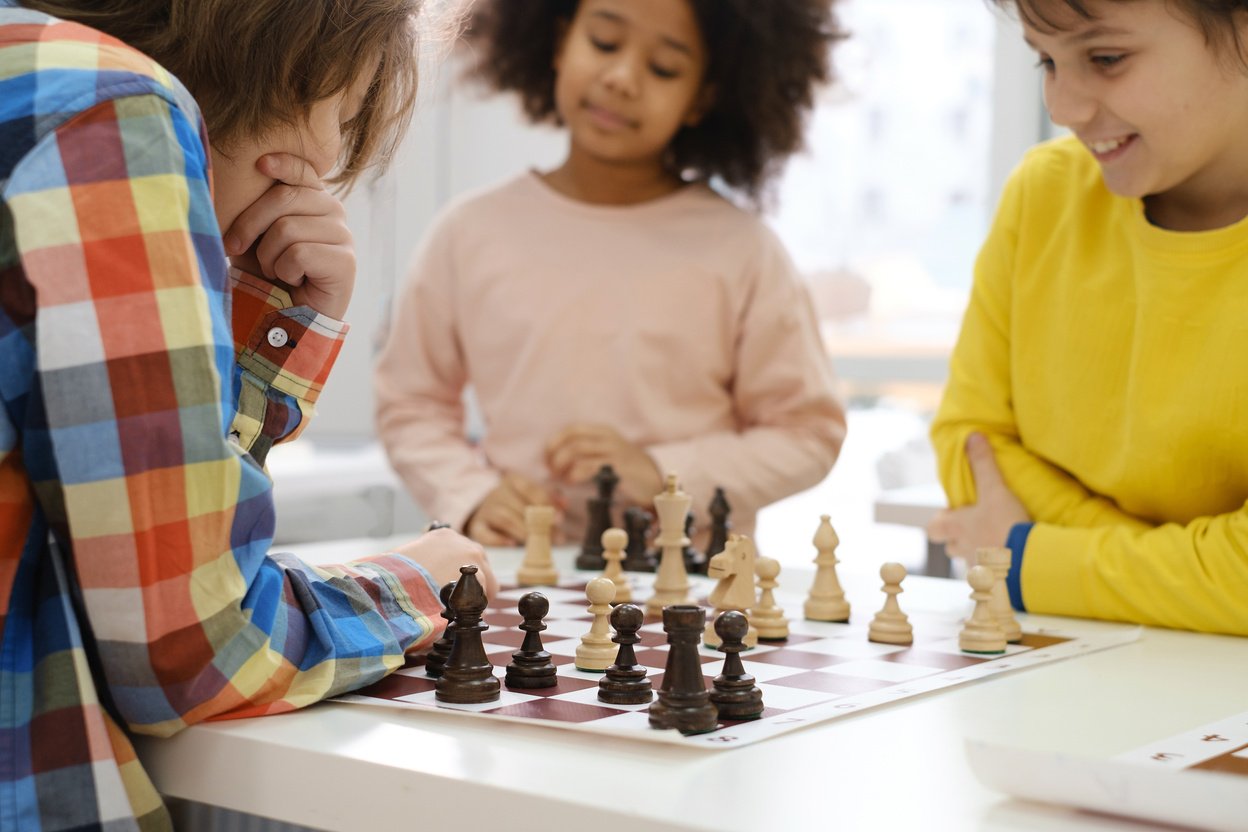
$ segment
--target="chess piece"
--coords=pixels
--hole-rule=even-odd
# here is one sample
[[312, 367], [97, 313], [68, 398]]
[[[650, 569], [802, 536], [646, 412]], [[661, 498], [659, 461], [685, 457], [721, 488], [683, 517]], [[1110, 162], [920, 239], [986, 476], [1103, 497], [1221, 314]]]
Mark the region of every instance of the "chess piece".
[[707, 733], [717, 728], [717, 711], [705, 687], [698, 645], [705, 622], [705, 611], [700, 607], [689, 605], [673, 605], [662, 610], [664, 628], [670, 645], [662, 683], [657, 700], [649, 709], [649, 724], [656, 729], [677, 729], [683, 734]]
[[451, 581], [442, 586], [439, 595], [444, 609], [439, 613], [446, 623], [443, 634], [435, 643], [426, 659], [425, 668], [426, 675], [436, 678], [441, 676], [453, 645], [455, 617], [450, 605], [450, 596], [455, 586], [455, 582]]
[[598, 699], [605, 703], [618, 705], [650, 703], [653, 697], [652, 686], [645, 667], [637, 664], [633, 645], [640, 641], [637, 631], [643, 623], [644, 615], [640, 607], [626, 603], [615, 606], [610, 616], [610, 623], [617, 633], [612, 639], [619, 647], [614, 663], [607, 668], [605, 676], [599, 683]]
[[622, 529], [612, 528], [603, 532], [601, 541], [606, 568], [602, 577], [612, 580], [616, 589], [613, 603], [619, 604], [632, 601], [631, 587], [622, 569], [622, 562], [624, 558], [624, 549], [628, 542], [628, 537]]
[[590, 604], [587, 610], [594, 616], [591, 628], [582, 638], [576, 650], [575, 667], [579, 670], [594, 672], [603, 672], [613, 663], [618, 649], [612, 644], [608, 622], [608, 617], [611, 611], [610, 605], [615, 593], [615, 584], [609, 579], [600, 577], [594, 579], [587, 584], [586, 593]]
[[675, 605], [692, 605], [694, 601], [689, 593], [689, 583], [682, 556], [682, 550], [690, 541], [683, 533], [683, 524], [691, 503], [690, 496], [678, 487], [676, 474], [668, 473], [665, 490], [653, 499], [659, 519], [659, 533], [655, 541], [662, 553], [653, 588], [654, 592], [646, 605], [646, 613], [655, 617], [661, 614], [664, 607]]
[[[714, 625], [720, 614], [730, 610], [740, 611], [743, 615], [756, 604], [755, 587], [754, 581], [757, 556], [753, 541], [748, 537], [734, 534], [730, 536], [726, 549], [712, 558], [708, 566], [708, 575], [719, 580], [707, 599], [714, 609], [713, 620], [707, 623], [702, 642], [708, 647], [719, 647], [720, 640]], [[757, 645], [758, 631], [747, 622], [747, 632], [743, 634], [745, 650]]]
[[778, 606], [774, 597], [774, 590], [778, 585], [777, 578], [781, 569], [779, 562], [775, 559], [766, 557], [758, 557], [755, 569], [760, 593], [757, 605], [749, 612], [749, 621], [757, 629], [759, 641], [768, 642], [783, 642], [789, 637], [789, 625], [783, 609]]
[[538, 592], [528, 592], [518, 601], [518, 611], [524, 620], [519, 626], [525, 633], [521, 648], [512, 654], [512, 660], [505, 669], [505, 683], [508, 688], [531, 689], [555, 686], [557, 669], [553, 663], [550, 654], [543, 649], [540, 632], [547, 628], [543, 621], [549, 609], [549, 603], [546, 597]]
[[517, 571], [517, 582], [520, 587], [539, 586], [556, 586], [558, 578], [558, 574], [553, 562], [552, 554], [551, 531], [554, 520], [554, 508], [550, 506], [538, 506], [532, 505], [526, 507], [524, 513], [527, 536], [526, 536], [524, 560]]
[[628, 507], [624, 513], [624, 525], [628, 540], [623, 568], [627, 571], [642, 572], [656, 572], [657, 562], [651, 558], [646, 549], [646, 538], [651, 519], [644, 509], [637, 507]]
[[493, 668], [484, 651], [481, 634], [489, 627], [480, 619], [487, 605], [487, 598], [476, 575], [478, 568], [474, 565], [460, 566], [460, 577], [449, 597], [449, 603], [455, 615], [455, 634], [452, 648], [441, 675], [435, 682], [435, 698], [439, 701], [458, 704], [476, 704], [500, 699], [501, 686], [499, 679], [493, 675]]
[[691, 544], [694, 534], [694, 518], [692, 512], [686, 515], [684, 527], [684, 537], [691, 541], [682, 550], [682, 556], [687, 574], [706, 574], [708, 559]]
[[991, 569], [984, 565], [976, 565], [968, 571], [967, 579], [973, 590], [970, 596], [976, 603], [971, 616], [964, 626], [959, 636], [959, 646], [962, 651], [979, 654], [1000, 654], [1005, 652], [1007, 643], [1006, 637], [992, 611], [992, 589], [995, 579]]
[[994, 584], [992, 590], [991, 608], [994, 616], [1009, 643], [1020, 643], [1022, 638], [1022, 629], [1014, 614], [1009, 598], [1006, 582], [1012, 561], [1012, 554], [1010, 549], [1003, 547], [984, 547], [977, 550], [977, 563], [987, 566], [994, 574]]
[[757, 686], [753, 676], [745, 672], [740, 653], [746, 648], [742, 641], [750, 626], [748, 619], [738, 611], [730, 610], [717, 616], [713, 626], [721, 644], [720, 648], [726, 655], [721, 674], [714, 678], [710, 700], [717, 708], [719, 719], [748, 720], [760, 718], [764, 707], [761, 690]]
[[886, 594], [886, 600], [881, 610], [877, 612], [869, 626], [869, 641], [888, 644], [909, 645], [913, 643], [913, 629], [908, 620], [908, 616], [901, 610], [896, 596], [902, 592], [901, 583], [906, 576], [906, 569], [900, 563], [888, 562], [881, 567], [880, 574], [884, 584], [882, 589]]
[[587, 500], [587, 522], [585, 538], [575, 563], [576, 569], [587, 570], [602, 570], [605, 565], [601, 540], [602, 535], [607, 529], [612, 527], [611, 509], [614, 503], [613, 494], [619, 478], [610, 464], [602, 465], [593, 479], [597, 489], [597, 495]]
[[818, 621], [845, 622], [850, 619], [850, 606], [839, 583], [836, 571], [837, 558], [834, 552], [840, 541], [831, 524], [829, 515], [823, 515], [812, 542], [818, 551], [814, 562], [817, 568], [814, 582], [804, 606], [805, 618]]
[[425, 529], [425, 533], [441, 529], [447, 529], [451, 528], [450, 524], [437, 520], [432, 520], [427, 525]]
[[711, 518], [710, 538], [706, 551], [707, 560], [722, 551], [726, 546], [731, 526], [729, 518], [731, 510], [724, 491], [722, 487], [716, 487], [713, 498], [708, 508], [708, 513]]

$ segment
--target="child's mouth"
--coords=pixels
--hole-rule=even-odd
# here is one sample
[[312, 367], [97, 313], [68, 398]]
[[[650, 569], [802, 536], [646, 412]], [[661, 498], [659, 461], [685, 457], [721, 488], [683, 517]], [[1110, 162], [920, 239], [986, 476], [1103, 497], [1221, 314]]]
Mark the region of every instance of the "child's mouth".
[[1103, 164], [1114, 161], [1123, 155], [1135, 142], [1138, 134], [1130, 134], [1122, 137], [1102, 140], [1085, 140], [1085, 144], [1093, 154], [1097, 161]]

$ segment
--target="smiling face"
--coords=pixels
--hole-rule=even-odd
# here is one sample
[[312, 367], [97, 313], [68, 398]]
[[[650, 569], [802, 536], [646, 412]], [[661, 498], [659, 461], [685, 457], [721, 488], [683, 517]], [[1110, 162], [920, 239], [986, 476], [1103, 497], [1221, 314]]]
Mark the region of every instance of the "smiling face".
[[1038, 53], [1045, 72], [1044, 98], [1053, 122], [1071, 129], [1099, 161], [1107, 188], [1124, 197], [1147, 198], [1150, 215], [1177, 217], [1177, 225], [1187, 225], [1184, 214], [1248, 214], [1248, 82], [1248, 72], [1229, 46], [1208, 41], [1199, 27], [1177, 4], [1163, 0], [1091, 0], [1087, 5], [1092, 19], [1083, 18], [1059, 0], [1045, 0], [1037, 5], [1052, 28], [1023, 14], [1026, 40]]
[[237, 216], [270, 188], [275, 182], [256, 169], [256, 161], [267, 153], [288, 153], [305, 159], [323, 181], [333, 172], [343, 156], [343, 128], [359, 112], [373, 76], [373, 72], [364, 72], [350, 87], [312, 105], [305, 120], [297, 126], [278, 125], [261, 136], [239, 139], [222, 148], [212, 147], [214, 193], [214, 207], [220, 229], [226, 231]]
[[667, 146], [682, 126], [696, 124], [709, 100], [702, 88], [708, 55], [693, 9], [686, 0], [583, 0], [561, 40], [555, 58], [556, 79], [555, 100], [559, 116], [570, 132], [573, 153], [583, 153], [603, 163], [660, 165]]

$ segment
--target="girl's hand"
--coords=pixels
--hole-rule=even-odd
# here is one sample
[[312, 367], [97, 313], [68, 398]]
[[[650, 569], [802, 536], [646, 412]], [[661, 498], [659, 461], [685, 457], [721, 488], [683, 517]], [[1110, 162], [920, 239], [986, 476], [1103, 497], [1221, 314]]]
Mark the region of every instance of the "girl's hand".
[[346, 212], [339, 199], [327, 191], [311, 164], [297, 156], [284, 153], [271, 153], [260, 157], [256, 164], [261, 172], [276, 181], [269, 189], [237, 217], [224, 236], [225, 249], [235, 267], [286, 284], [295, 305], [305, 305], [324, 315], [341, 320], [345, 314], [354, 285], [356, 266], [353, 238], [346, 221]]
[[966, 507], [941, 511], [927, 525], [927, 536], [931, 541], [945, 544], [949, 556], [973, 559], [978, 548], [1004, 546], [1014, 524], [1031, 521], [1027, 511], [1005, 482], [997, 465], [990, 444], [982, 434], [974, 433], [967, 439], [966, 450], [976, 487], [979, 502]]
[[496, 488], [487, 495], [466, 523], [465, 532], [469, 538], [483, 545], [492, 546], [524, 546], [528, 534], [525, 522], [525, 509], [532, 505], [556, 505], [556, 519], [551, 538], [557, 540], [558, 536], [555, 532], [560, 524], [560, 509], [554, 496], [541, 486], [517, 474], [508, 472]]
[[566, 427], [547, 443], [546, 460], [553, 479], [566, 484], [575, 484], [589, 482], [603, 464], [611, 464], [619, 478], [619, 492], [626, 501], [647, 506], [663, 488], [663, 477], [654, 461], [645, 449], [626, 440], [613, 428], [605, 425], [577, 424]]

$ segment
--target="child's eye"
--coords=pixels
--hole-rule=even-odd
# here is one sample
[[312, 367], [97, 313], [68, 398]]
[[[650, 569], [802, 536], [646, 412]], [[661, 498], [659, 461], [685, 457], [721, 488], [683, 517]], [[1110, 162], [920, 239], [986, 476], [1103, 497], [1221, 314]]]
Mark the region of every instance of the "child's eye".
[[1126, 56], [1121, 54], [1114, 54], [1110, 55], [1100, 55], [1092, 56], [1091, 60], [1095, 64], [1103, 68], [1110, 68], [1122, 62]]
[[672, 79], [679, 76], [679, 72], [676, 70], [669, 69], [659, 65], [651, 63], [650, 68], [651, 72], [657, 77], [664, 79]]
[[619, 44], [616, 42], [603, 40], [598, 38], [590, 37], [590, 40], [593, 47], [599, 51], [606, 53], [610, 53], [615, 51], [619, 48]]
[[1046, 56], [1040, 56], [1036, 64], [1037, 68], [1042, 68], [1045, 72], [1050, 73], [1055, 71], [1054, 61], [1050, 58]]

